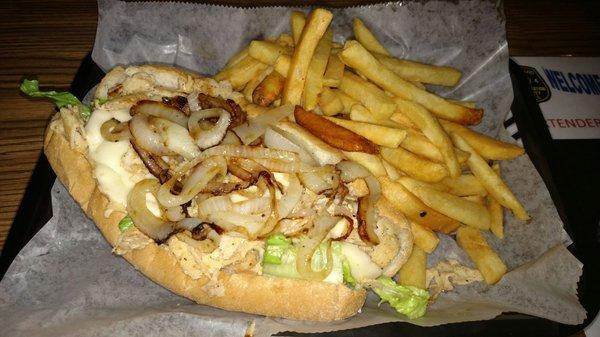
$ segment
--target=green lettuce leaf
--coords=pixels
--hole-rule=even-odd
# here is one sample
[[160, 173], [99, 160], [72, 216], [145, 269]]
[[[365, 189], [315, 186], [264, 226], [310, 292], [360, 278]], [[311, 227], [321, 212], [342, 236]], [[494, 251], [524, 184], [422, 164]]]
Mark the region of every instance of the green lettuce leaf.
[[50, 98], [56, 105], [59, 108], [70, 106], [79, 106], [81, 116], [84, 121], [88, 120], [91, 114], [91, 110], [89, 106], [84, 105], [79, 99], [72, 94], [68, 92], [44, 91], [39, 91], [39, 84], [37, 80], [30, 80], [24, 79], [19, 89], [25, 94], [31, 97], [38, 98]]
[[350, 266], [347, 259], [344, 256], [342, 263], [343, 279], [345, 283], [353, 287], [355, 287], [357, 283], [356, 279], [352, 276]]
[[118, 225], [119, 228], [122, 232], [125, 231], [133, 226], [133, 222], [132, 218], [128, 215], [125, 216], [125, 217], [121, 219]]
[[381, 277], [374, 281], [371, 285], [372, 290], [381, 298], [381, 302], [387, 302], [398, 312], [407, 316], [411, 319], [414, 319], [422, 316], [425, 314], [429, 298], [429, 295], [428, 291], [412, 286], [404, 286], [398, 284], [388, 277]]
[[[289, 278], [302, 278], [296, 268], [296, 259], [298, 247], [292, 244], [292, 241], [281, 234], [276, 234], [269, 237], [266, 241], [265, 252], [263, 256], [263, 273], [274, 276]], [[342, 264], [343, 256], [341, 250], [341, 244], [338, 242], [331, 242], [332, 248], [333, 264], [331, 273], [323, 280], [325, 282], [339, 284], [343, 282], [343, 277]], [[327, 247], [327, 243], [323, 242], [316, 250], [313, 256], [311, 265], [314, 270], [322, 269], [326, 265]]]

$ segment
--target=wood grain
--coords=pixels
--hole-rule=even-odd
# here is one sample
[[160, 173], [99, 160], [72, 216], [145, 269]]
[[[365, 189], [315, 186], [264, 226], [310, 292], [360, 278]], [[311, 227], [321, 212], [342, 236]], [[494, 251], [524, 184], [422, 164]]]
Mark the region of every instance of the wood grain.
[[[42, 146], [43, 131], [54, 109], [51, 103], [28, 99], [19, 94], [18, 86], [23, 77], [39, 79], [43, 86], [59, 90], [67, 90], [81, 61], [93, 44], [97, 20], [97, 6], [95, 1], [89, 0], [31, 1], [0, 1], [0, 230], [0, 250], [3, 245]], [[533, 1], [506, 0], [505, 5], [507, 38], [511, 55], [552, 55], [600, 56], [600, 7], [598, 1], [574, 1], [566, 2], [537, 0]], [[348, 1], [332, 0], [328, 4], [336, 6], [343, 5]], [[229, 3], [243, 3], [255, 5], [257, 1], [225, 1]], [[270, 0], [270, 4], [282, 3]], [[316, 0], [309, 3], [323, 3]]]

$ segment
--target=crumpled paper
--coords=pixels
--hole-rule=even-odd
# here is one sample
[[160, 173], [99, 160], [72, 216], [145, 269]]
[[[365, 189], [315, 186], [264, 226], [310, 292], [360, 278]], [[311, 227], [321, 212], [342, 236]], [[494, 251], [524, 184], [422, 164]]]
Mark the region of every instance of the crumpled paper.
[[[394, 321], [409, 321], [397, 315], [386, 305], [378, 306], [378, 298], [371, 294], [360, 314], [344, 321], [324, 323], [294, 321], [230, 312], [195, 304], [166, 290], [147, 279], [124, 260], [111, 254], [110, 248], [92, 222], [86, 217], [58, 181], [52, 189], [53, 217], [19, 254], [0, 284], [0, 335], [21, 336], [131, 336], [184, 336], [189, 335], [220, 336], [243, 335], [249, 322], [256, 321], [256, 336], [267, 336], [280, 331], [316, 332], [346, 329]], [[442, 294], [424, 317], [410, 322], [425, 326], [464, 321], [490, 319], [506, 311], [525, 313], [569, 324], [581, 323], [585, 317], [585, 311], [577, 301], [576, 289], [582, 265], [565, 247], [571, 243], [542, 180], [527, 155], [502, 164], [503, 176], [534, 219], [529, 223], [522, 223], [506, 212], [504, 241], [487, 234], [487, 239], [511, 270], [497, 285], [490, 287], [480, 283], [457, 287], [453, 292]], [[477, 127], [480, 131], [512, 141], [500, 125], [512, 102], [512, 92], [508, 69], [508, 55], [501, 12], [492, 2], [432, 2], [396, 3], [333, 10], [335, 39], [340, 41], [351, 36], [351, 19], [359, 15], [394, 55], [437, 64], [448, 64], [463, 70], [463, 79], [454, 89], [431, 87], [434, 91], [449, 97], [474, 101], [486, 111], [484, 121]], [[118, 64], [153, 62], [174, 64], [206, 74], [212, 74], [223, 65], [231, 55], [255, 38], [274, 36], [289, 30], [289, 9], [280, 7], [246, 9], [182, 3], [124, 3], [111, 0], [100, 0], [100, 17], [93, 58], [105, 71]], [[428, 260], [430, 267], [443, 259], [454, 258], [469, 266], [474, 266], [450, 236], [440, 235], [440, 245]]]

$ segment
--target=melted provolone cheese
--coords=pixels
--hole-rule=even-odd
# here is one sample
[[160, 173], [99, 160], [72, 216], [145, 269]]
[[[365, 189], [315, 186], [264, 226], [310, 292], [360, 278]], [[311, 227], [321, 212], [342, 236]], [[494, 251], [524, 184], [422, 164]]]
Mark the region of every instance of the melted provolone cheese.
[[131, 118], [128, 109], [120, 109], [112, 111], [108, 111], [101, 108], [95, 110], [86, 125], [86, 138], [88, 145], [88, 155], [94, 166], [94, 175], [98, 182], [100, 190], [109, 197], [111, 202], [122, 207], [126, 207], [127, 199], [128, 194], [136, 183], [143, 179], [154, 178], [148, 171], [128, 140], [123, 141], [111, 142], [104, 139], [101, 134], [100, 129], [103, 123], [113, 118], [123, 122], [127, 121]]

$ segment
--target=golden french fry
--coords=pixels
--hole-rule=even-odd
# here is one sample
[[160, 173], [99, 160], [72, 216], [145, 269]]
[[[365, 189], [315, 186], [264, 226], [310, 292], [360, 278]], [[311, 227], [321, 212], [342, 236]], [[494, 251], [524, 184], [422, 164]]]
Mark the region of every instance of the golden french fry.
[[253, 103], [266, 107], [271, 105], [274, 102], [281, 97], [281, 94], [283, 90], [283, 86], [285, 82], [285, 78], [275, 71], [273, 71], [268, 75], [266, 76], [254, 90], [252, 94], [252, 99]]
[[323, 76], [326, 68], [330, 53], [332, 37], [332, 30], [328, 29], [319, 42], [316, 48], [309, 66], [304, 87], [303, 96], [304, 107], [309, 110], [313, 110], [316, 106], [318, 101], [318, 96], [322, 89]]
[[291, 16], [291, 28], [294, 44], [298, 44], [298, 42], [302, 33], [302, 31], [305, 25], [306, 20], [305, 15], [303, 12], [299, 11], [292, 11]]
[[379, 119], [374, 116], [370, 111], [359, 103], [360, 102], [354, 101], [357, 103], [351, 107], [350, 112], [350, 119], [354, 121], [360, 122], [364, 122], [379, 125], [395, 128], [401, 129], [405, 129], [403, 126], [388, 119]]
[[409, 191], [420, 199], [426, 205], [447, 216], [457, 220], [467, 225], [481, 229], [489, 229], [491, 219], [488, 210], [484, 205], [476, 203], [448, 193], [437, 190], [408, 177], [401, 177], [398, 181]]
[[353, 28], [354, 34], [357, 40], [368, 50], [385, 55], [390, 55], [386, 48], [380, 43], [372, 33], [364, 24], [360, 19], [355, 17], [353, 21]]
[[329, 87], [335, 87], [335, 88], [339, 87], [344, 71], [344, 65], [339, 58], [338, 55], [333, 53], [333, 50], [331, 54], [330, 54], [325, 73], [323, 76], [323, 85]]
[[278, 44], [283, 47], [289, 48], [293, 48], [295, 43], [293, 39], [293, 37], [288, 34], [284, 33], [283, 33], [278, 36], [278, 38], [274, 41]]
[[253, 100], [253, 93], [256, 88], [264, 79], [266, 77], [273, 71], [273, 67], [267, 67], [262, 71], [255, 77], [247, 83], [242, 92], [244, 96], [247, 100], [252, 102]]
[[343, 153], [347, 159], [355, 162], [363, 166], [369, 170], [374, 176], [387, 176], [387, 171], [383, 165], [382, 161], [378, 156], [362, 152], [355, 152], [343, 151]]
[[335, 94], [340, 98], [344, 107], [343, 113], [350, 113], [351, 110], [354, 105], [360, 105], [360, 102], [359, 102], [338, 89], [332, 89]]
[[332, 116], [342, 112], [344, 108], [344, 106], [340, 98], [329, 88], [325, 87], [322, 91], [319, 98], [319, 106], [323, 112], [327, 116]]
[[422, 105], [433, 113], [438, 117], [464, 124], [475, 124], [479, 123], [483, 115], [483, 110], [479, 109], [471, 109], [459, 105], [453, 104], [438, 96], [418, 88], [409, 82], [401, 78], [395, 73], [383, 65], [368, 51], [357, 41], [347, 41], [340, 55], [341, 60], [348, 66], [357, 70], [364, 74], [368, 79], [382, 88], [399, 97], [414, 101]]
[[402, 78], [407, 80], [431, 84], [447, 86], [453, 86], [457, 84], [461, 77], [461, 72], [457, 69], [445, 66], [436, 66], [408, 60], [404, 60], [380, 54], [374, 54], [374, 55], [378, 61]]
[[291, 58], [287, 55], [280, 55], [277, 59], [274, 65], [274, 70], [284, 77], [287, 77], [291, 60]]
[[384, 147], [380, 149], [382, 157], [392, 165], [408, 175], [416, 179], [427, 182], [437, 182], [448, 176], [448, 170], [441, 164], [427, 160], [401, 148], [392, 149]]
[[458, 124], [442, 120], [439, 122], [449, 135], [453, 132], [459, 135], [484, 158], [494, 160], [506, 160], [513, 159], [525, 153], [522, 147], [495, 139], [491, 137], [484, 135]]
[[257, 40], [253, 40], [249, 46], [248, 52], [250, 56], [266, 64], [270, 65], [274, 65], [277, 59], [281, 55], [289, 55], [291, 49], [282, 46], [274, 42]]
[[407, 135], [403, 142], [402, 142], [400, 146], [409, 151], [416, 154], [433, 161], [441, 163], [443, 160], [442, 156], [437, 147], [428, 140], [424, 135], [419, 132], [412, 129], [407, 129]]
[[439, 242], [439, 238], [437, 236], [432, 230], [413, 221], [410, 221], [411, 226], [411, 230], [413, 235], [414, 244], [427, 253], [430, 254], [434, 251], [437, 246]]
[[338, 118], [326, 117], [329, 120], [370, 140], [375, 144], [391, 148], [397, 148], [406, 136], [406, 131], [401, 129], [387, 127], [374, 124], [367, 123]]
[[394, 207], [402, 212], [411, 220], [421, 225], [434, 231], [438, 231], [444, 233], [450, 233], [460, 226], [459, 222], [442, 214], [427, 206], [420, 200], [412, 194], [399, 182], [395, 182], [384, 176], [380, 176], [378, 180], [381, 186], [382, 194]]
[[476, 106], [475, 102], [469, 101], [463, 101], [451, 99], [447, 99], [449, 102], [460, 105], [470, 108], [476, 108]]
[[386, 171], [387, 175], [390, 179], [395, 180], [399, 179], [402, 175], [400, 171], [399, 171], [393, 166], [386, 161], [382, 159], [381, 160], [381, 161]]
[[[486, 205], [485, 198], [484, 196], [476, 195], [470, 195], [468, 196], [462, 196], [463, 199], [473, 202], [483, 205]], [[490, 225], [491, 227], [491, 223], [490, 221]], [[491, 217], [491, 214], [490, 215]]]
[[524, 221], [529, 220], [530, 218], [523, 206], [501, 178], [475, 150], [468, 144], [466, 140], [456, 133], [451, 133], [451, 136], [456, 146], [465, 151], [471, 153], [467, 162], [472, 173], [479, 179], [481, 183], [491, 196], [493, 197], [503, 206], [510, 209], [517, 218]]
[[444, 191], [459, 196], [471, 196], [469, 195], [484, 196], [488, 193], [480, 182], [475, 176], [468, 174], [457, 177], [447, 177], [441, 180], [439, 184], [445, 187]]
[[332, 19], [332, 12], [321, 8], [317, 8], [311, 12], [307, 20], [291, 59], [283, 94], [282, 103], [285, 104], [299, 105], [300, 104], [308, 70], [311, 60], [318, 43], [327, 29]]
[[395, 102], [399, 110], [410, 119], [439, 150], [449, 171], [451, 177], [457, 177], [461, 174], [461, 169], [456, 156], [452, 142], [435, 117], [426, 109], [422, 106], [416, 103], [399, 98], [395, 98]]
[[229, 68], [220, 72], [214, 76], [214, 79], [218, 81], [228, 80], [235, 90], [239, 90], [268, 67], [268, 66], [249, 56], [247, 56], [240, 61]]
[[407, 128], [417, 129], [417, 127], [407, 116], [400, 112], [396, 111], [396, 112], [390, 116], [390, 120], [391, 120]]
[[225, 70], [238, 63], [247, 56], [248, 56], [249, 46], [246, 46], [246, 47], [235, 54], [231, 57], [221, 71]]
[[461, 226], [458, 230], [456, 236], [456, 240], [458, 244], [467, 254], [474, 263], [482, 275], [487, 284], [494, 284], [500, 280], [507, 271], [507, 267], [497, 254], [494, 252], [485, 239], [480, 230], [466, 226]]
[[360, 102], [376, 116], [376, 117], [381, 119], [388, 118], [395, 112], [396, 106], [392, 99], [388, 96], [380, 89], [375, 85], [363, 79], [349, 71], [345, 71], [340, 84], [339, 89], [351, 97]]
[[414, 81], [410, 80], [412, 81], [408, 81], [416, 87], [422, 90], [426, 90], [425, 84], [424, 86], [421, 82], [415, 81]]
[[[502, 207], [498, 201], [493, 197], [488, 195], [487, 200], [489, 213], [490, 211], [491, 219], [490, 230], [497, 238], [502, 239], [504, 238], [503, 223], [503, 211]], [[496, 163], [491, 166], [495, 173], [501, 176], [500, 167], [498, 163]]]
[[412, 286], [424, 289], [426, 288], [426, 277], [427, 257], [427, 253], [415, 244], [414, 243], [412, 252], [405, 264], [401, 268], [399, 271], [399, 276], [398, 280], [399, 284], [408, 286]]

